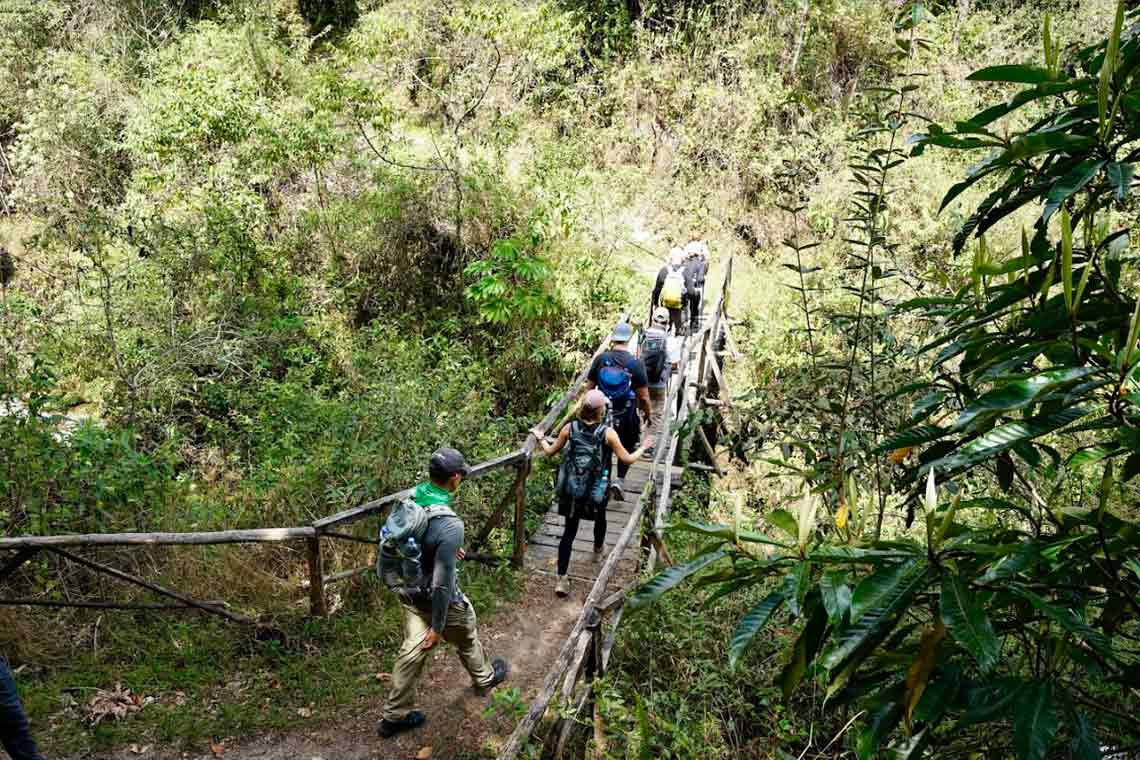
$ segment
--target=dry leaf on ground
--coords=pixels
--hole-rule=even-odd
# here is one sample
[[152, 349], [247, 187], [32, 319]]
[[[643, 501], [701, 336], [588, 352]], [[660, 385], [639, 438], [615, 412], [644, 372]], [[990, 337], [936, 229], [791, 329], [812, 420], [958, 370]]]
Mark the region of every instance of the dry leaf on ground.
[[428, 760], [432, 755], [432, 748], [429, 744], [420, 749], [416, 756], [416, 760]]
[[92, 725], [97, 725], [105, 719], [120, 720], [141, 709], [143, 702], [142, 698], [131, 693], [130, 689], [124, 688], [120, 683], [116, 683], [112, 689], [100, 689], [89, 701], [87, 706], [88, 714], [87, 718]]

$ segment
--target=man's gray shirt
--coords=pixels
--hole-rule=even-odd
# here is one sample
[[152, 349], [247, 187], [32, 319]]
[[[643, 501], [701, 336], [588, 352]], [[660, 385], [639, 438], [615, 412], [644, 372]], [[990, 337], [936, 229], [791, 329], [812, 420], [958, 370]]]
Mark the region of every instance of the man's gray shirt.
[[[447, 515], [431, 518], [423, 537], [421, 551], [421, 570], [424, 575], [431, 577], [430, 603], [423, 597], [412, 600], [415, 606], [425, 612], [430, 608], [432, 619], [431, 627], [438, 633], [442, 633], [446, 625], [449, 604], [466, 601], [459, 587], [457, 573], [457, 552], [464, 545], [465, 530], [463, 521], [458, 517]], [[400, 557], [381, 548], [380, 566], [382, 577], [387, 577], [388, 573], [399, 573]]]

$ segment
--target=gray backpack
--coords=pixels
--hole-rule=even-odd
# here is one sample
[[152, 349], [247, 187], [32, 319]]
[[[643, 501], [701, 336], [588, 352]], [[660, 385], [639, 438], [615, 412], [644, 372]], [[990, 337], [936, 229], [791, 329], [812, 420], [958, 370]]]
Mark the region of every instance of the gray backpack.
[[[377, 573], [390, 589], [424, 589], [431, 580], [422, 571], [420, 560], [424, 537], [430, 520], [444, 516], [457, 516], [454, 511], [444, 505], [422, 506], [410, 497], [400, 501], [392, 510], [380, 531], [380, 550], [377, 556]], [[380, 558], [383, 554], [400, 557], [400, 571], [398, 575], [382, 573]]]

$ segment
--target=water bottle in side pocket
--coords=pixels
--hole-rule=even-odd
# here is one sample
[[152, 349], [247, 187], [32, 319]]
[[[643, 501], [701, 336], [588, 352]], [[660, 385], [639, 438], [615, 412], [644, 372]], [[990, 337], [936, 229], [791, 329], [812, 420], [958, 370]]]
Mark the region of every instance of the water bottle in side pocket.
[[590, 498], [593, 503], [597, 505], [602, 505], [605, 501], [609, 484], [609, 470], [603, 470], [598, 476], [593, 484], [590, 493]]

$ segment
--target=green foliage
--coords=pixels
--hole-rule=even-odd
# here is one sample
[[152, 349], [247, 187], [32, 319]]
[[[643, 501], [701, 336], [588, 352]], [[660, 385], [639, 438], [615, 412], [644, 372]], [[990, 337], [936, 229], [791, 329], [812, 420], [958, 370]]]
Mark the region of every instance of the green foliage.
[[542, 240], [533, 232], [529, 240], [511, 239], [496, 241], [487, 258], [473, 262], [466, 267], [464, 275], [475, 280], [465, 290], [465, 297], [476, 306], [483, 321], [491, 325], [502, 325], [521, 320], [527, 323], [541, 322], [556, 313], [556, 299], [549, 293], [552, 270], [548, 262], [536, 253]]
[[[733, 662], [782, 594], [803, 626], [779, 681], [790, 691], [804, 675], [827, 690], [828, 704], [868, 710], [851, 744], [860, 757], [917, 757], [930, 750], [1037, 759], [1055, 756], [1065, 742], [1082, 756], [1100, 757], [1094, 732], [1130, 747], [1137, 739], [1133, 698], [1118, 690], [1137, 673], [1136, 627], [1140, 578], [1125, 568], [1140, 548], [1132, 492], [1115, 469], [1121, 461], [1140, 461], [1135, 379], [1138, 304], [1126, 223], [1132, 216], [1122, 170], [1110, 175], [1109, 164], [1128, 165], [1137, 113], [1134, 70], [1139, 40], [1123, 33], [1121, 2], [1113, 34], [1062, 64], [1048, 41], [1045, 68], [1002, 65], [981, 70], [972, 79], [1034, 85], [1006, 105], [987, 108], [950, 131], [935, 127], [914, 140], [916, 156], [929, 146], [986, 154], [966, 181], [949, 188], [944, 207], [975, 182], [995, 186], [964, 221], [952, 247], [956, 250], [1035, 204], [1040, 210], [1018, 257], [1003, 261], [981, 242], [967, 282], [945, 297], [918, 296], [879, 313], [876, 250], [893, 262], [891, 242], [885, 236], [886, 172], [905, 158], [892, 141], [856, 166], [854, 261], [864, 283], [849, 289], [858, 299], [860, 313], [839, 323], [852, 353], [868, 345], [870, 430], [846, 421], [852, 407], [843, 402], [837, 440], [829, 449], [823, 436], [790, 441], [779, 464], [796, 473], [834, 509], [834, 526], [817, 526], [815, 508], [772, 512], [765, 518], [801, 543], [798, 550], [774, 550], [761, 562], [727, 531], [702, 548], [732, 568], [714, 576], [697, 568], [686, 575], [734, 589], [776, 583], [778, 590], [742, 619], [731, 646]], [[914, 347], [929, 369], [890, 396], [877, 389], [874, 373], [891, 364], [875, 357], [875, 337], [860, 338], [860, 326], [876, 335], [887, 331], [890, 317], [915, 313], [932, 333]], [[892, 450], [893, 483], [878, 482], [879, 525], [870, 536], [851, 518], [867, 509], [849, 473], [885, 466], [875, 457]], [[902, 417], [883, 443], [876, 443], [878, 405], [900, 396], [916, 399], [909, 419]], [[908, 512], [898, 541], [880, 538], [884, 508], [893, 493], [900, 493]], [[1023, 129], [997, 130], [987, 125], [1032, 100], [1041, 112]], [[1087, 489], [1080, 467], [1100, 467], [1099, 488]], [[872, 131], [894, 135], [902, 107]], [[661, 575], [642, 589], [653, 596], [674, 586]], [[792, 464], [792, 443], [802, 453], [806, 468]], [[853, 361], [845, 367], [849, 389], [857, 372]], [[887, 93], [902, 102], [906, 87]], [[923, 532], [906, 535], [916, 518]]]

